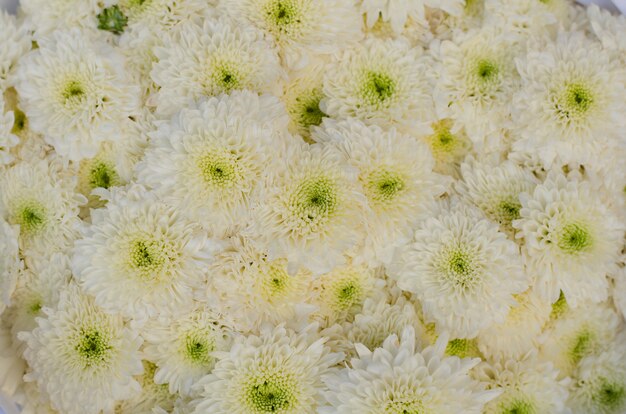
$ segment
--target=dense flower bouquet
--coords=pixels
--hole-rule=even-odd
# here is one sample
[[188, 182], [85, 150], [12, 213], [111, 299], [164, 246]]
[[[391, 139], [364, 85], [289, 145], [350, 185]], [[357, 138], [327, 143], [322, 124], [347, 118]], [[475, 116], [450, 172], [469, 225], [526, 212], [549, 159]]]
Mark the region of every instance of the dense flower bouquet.
[[18, 401], [24, 414], [175, 413], [215, 414], [626, 413], [626, 273], [625, 269], [626, 189], [626, 18], [559, 0], [22, 0], [18, 17], [0, 13], [0, 396]]

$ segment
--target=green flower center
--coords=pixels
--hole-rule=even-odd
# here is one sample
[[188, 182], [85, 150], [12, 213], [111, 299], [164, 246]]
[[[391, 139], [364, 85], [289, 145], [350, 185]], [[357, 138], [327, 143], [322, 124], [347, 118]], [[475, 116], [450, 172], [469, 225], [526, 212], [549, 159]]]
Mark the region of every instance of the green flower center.
[[300, 96], [296, 98], [296, 109], [295, 113], [297, 118], [296, 122], [303, 128], [308, 128], [311, 126], [317, 126], [321, 124], [322, 120], [326, 115], [319, 107], [319, 104], [323, 96], [321, 90], [316, 89], [309, 92], [309, 94]]
[[223, 61], [218, 61], [211, 64], [210, 82], [210, 86], [207, 91], [208, 94], [222, 93], [227, 93], [233, 90], [242, 88], [242, 77], [240, 71], [239, 71], [235, 62]]
[[460, 247], [445, 249], [439, 262], [438, 269], [444, 278], [450, 281], [457, 287], [464, 289], [472, 287], [478, 280], [478, 268], [472, 254], [468, 251]]
[[626, 387], [623, 383], [612, 382], [605, 378], [600, 378], [601, 383], [598, 391], [592, 395], [592, 400], [611, 410], [609, 412], [615, 412], [623, 406], [626, 401]]
[[186, 335], [184, 343], [184, 356], [193, 363], [200, 365], [212, 365], [213, 359], [209, 354], [215, 350], [215, 343], [210, 332], [196, 332]]
[[285, 35], [293, 37], [299, 33], [300, 29], [303, 25], [302, 23], [304, 19], [302, 5], [300, 2], [293, 0], [270, 0], [265, 5], [263, 9], [265, 16], [265, 20], [268, 26], [268, 30], [276, 36]]
[[129, 255], [129, 259], [131, 267], [137, 270], [142, 276], [149, 277], [153, 276], [153, 274], [161, 269], [168, 259], [163, 245], [153, 240], [137, 240], [131, 243]]
[[335, 182], [327, 177], [321, 176], [303, 180], [293, 193], [290, 202], [293, 211], [306, 223], [317, 223], [327, 218], [336, 211], [338, 204], [338, 200], [336, 186]]
[[471, 357], [475, 357], [480, 354], [475, 340], [471, 339], [454, 339], [449, 341], [446, 348], [446, 355], [457, 356], [461, 358]]
[[215, 153], [208, 153], [197, 160], [197, 165], [200, 170], [205, 182], [213, 186], [222, 188], [231, 187], [238, 181], [239, 176], [239, 172], [237, 168], [236, 160], [232, 156], [222, 155]]
[[84, 85], [80, 82], [75, 80], [69, 80], [64, 86], [61, 93], [64, 103], [69, 104], [73, 104], [80, 103], [86, 95], [85, 89]]
[[575, 223], [571, 223], [564, 226], [558, 236], [558, 240], [557, 244], [560, 249], [569, 254], [575, 254], [587, 250], [592, 244], [592, 238], [590, 232], [581, 224]]
[[362, 286], [353, 280], [347, 280], [335, 287], [335, 301], [336, 305], [339, 310], [348, 310], [353, 306], [358, 304], [362, 302], [363, 291]]
[[74, 348], [78, 353], [79, 356], [85, 367], [97, 366], [106, 363], [110, 355], [112, 347], [110, 346], [108, 337], [96, 329], [85, 329], [80, 331], [78, 341]]
[[42, 304], [41, 300], [36, 300], [29, 305], [27, 309], [27, 313], [31, 315], [38, 315], [41, 310], [43, 305]]
[[387, 168], [370, 173], [366, 180], [365, 184], [370, 199], [375, 202], [382, 203], [387, 203], [393, 200], [406, 187], [403, 179], [400, 174], [390, 171]]
[[289, 377], [279, 373], [273, 374], [266, 373], [258, 378], [252, 379], [246, 387], [245, 398], [247, 404], [251, 412], [255, 414], [268, 413], [286, 413], [295, 406], [297, 402], [295, 393], [296, 389], [295, 382]]
[[89, 172], [89, 184], [91, 188], [103, 188], [107, 189], [112, 186], [117, 185], [119, 181], [118, 176], [115, 170], [109, 165], [103, 162], [95, 162], [92, 166]]
[[106, 8], [97, 16], [98, 22], [98, 29], [109, 31], [115, 34], [120, 34], [123, 32], [128, 20], [127, 18], [120, 9], [118, 5], [115, 5], [110, 7]]
[[422, 402], [416, 400], [398, 399], [391, 400], [393, 401], [388, 401], [384, 407], [383, 414], [423, 414], [425, 413]]
[[262, 275], [262, 285], [266, 300], [270, 300], [273, 298], [279, 297], [288, 291], [292, 285], [292, 276], [289, 276], [285, 268], [285, 262], [282, 260], [278, 260], [271, 263], [266, 273]]
[[368, 71], [365, 75], [361, 90], [362, 97], [369, 103], [373, 105], [383, 104], [393, 96], [396, 90], [396, 83], [391, 76], [385, 73], [381, 72]]
[[29, 202], [19, 207], [15, 218], [16, 224], [19, 224], [21, 231], [30, 234], [36, 233], [44, 228], [47, 222], [46, 215], [46, 209], [40, 203], [34, 202]]
[[560, 94], [556, 94], [555, 110], [561, 119], [568, 120], [576, 119], [585, 115], [592, 107], [594, 103], [594, 98], [592, 90], [587, 86], [581, 83], [571, 83], [564, 88]]
[[486, 82], [493, 80], [497, 77], [499, 73], [499, 69], [497, 64], [490, 60], [484, 59], [480, 59], [476, 64], [476, 73], [479, 79]]
[[538, 412], [534, 404], [528, 401], [522, 400], [514, 400], [511, 404], [507, 404], [507, 406], [500, 411], [500, 414], [537, 414]]
[[504, 226], [510, 227], [512, 221], [520, 218], [520, 214], [521, 204], [518, 200], [513, 198], [502, 200], [498, 203], [496, 208], [492, 213], [492, 218], [496, 220], [500, 224]]

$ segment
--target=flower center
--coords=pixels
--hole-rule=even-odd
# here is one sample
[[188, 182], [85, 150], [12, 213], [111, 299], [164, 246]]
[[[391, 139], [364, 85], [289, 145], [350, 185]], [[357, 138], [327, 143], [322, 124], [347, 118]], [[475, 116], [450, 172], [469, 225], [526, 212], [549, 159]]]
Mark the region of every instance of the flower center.
[[305, 128], [309, 128], [311, 126], [317, 126], [321, 124], [322, 120], [326, 115], [319, 107], [319, 104], [323, 96], [321, 90], [315, 89], [308, 94], [296, 98], [297, 106], [296, 115], [298, 124]]
[[496, 211], [496, 217], [497, 221], [501, 224], [509, 225], [512, 221], [520, 218], [521, 203], [516, 200], [507, 199], [509, 200], [502, 200], [498, 205]]
[[84, 100], [86, 96], [85, 86], [80, 82], [76, 80], [71, 80], [66, 82], [62, 89], [61, 93], [62, 101], [67, 107], [75, 107], [81, 105]]
[[480, 59], [476, 65], [476, 73], [479, 78], [480, 79], [485, 82], [491, 81], [497, 77], [499, 72], [499, 69], [495, 62], [487, 59]]
[[92, 188], [99, 188], [99, 187], [107, 189], [114, 185], [118, 184], [118, 178], [117, 174], [114, 169], [110, 166], [103, 162], [95, 162], [89, 172], [89, 183]]
[[389, 100], [393, 96], [396, 89], [396, 83], [387, 73], [382, 72], [369, 71], [365, 73], [364, 81], [361, 88], [361, 95], [366, 101], [373, 105], [382, 104]]
[[215, 350], [215, 343], [210, 332], [195, 332], [188, 334], [185, 338], [183, 355], [190, 361], [195, 364], [202, 365], [209, 365], [213, 362], [213, 358], [209, 354]]
[[133, 268], [139, 271], [141, 275], [148, 277], [162, 268], [166, 261], [167, 257], [161, 244], [153, 240], [135, 240], [131, 245], [129, 255], [130, 263]]
[[292, 276], [289, 276], [285, 269], [285, 260], [276, 260], [270, 264], [266, 273], [262, 275], [262, 287], [267, 300], [271, 300], [271, 299], [282, 295], [288, 291], [292, 284]]
[[518, 399], [507, 405], [500, 413], [503, 414], [536, 414], [537, 412], [535, 406], [531, 402], [523, 400]]
[[112, 348], [107, 337], [96, 329], [91, 328], [89, 329], [81, 329], [78, 340], [74, 348], [78, 353], [81, 360], [86, 367], [96, 366], [101, 365], [108, 360]]
[[622, 383], [612, 382], [605, 378], [600, 379], [601, 384], [598, 391], [592, 396], [592, 399], [601, 405], [610, 409], [606, 412], [617, 412], [616, 410], [622, 407], [622, 406], [626, 400], [626, 387]]
[[263, 10], [268, 28], [275, 36], [280, 37], [281, 34], [294, 37], [293, 36], [298, 34], [299, 30], [302, 26], [303, 16], [302, 4], [294, 0], [270, 0], [265, 5]]
[[571, 223], [566, 225], [565, 225], [558, 236], [557, 244], [560, 249], [569, 254], [575, 254], [587, 250], [592, 244], [592, 238], [588, 230], [583, 225], [576, 223]]
[[438, 269], [444, 278], [452, 282], [455, 286], [463, 289], [472, 287], [478, 280], [478, 269], [474, 261], [473, 255], [468, 251], [460, 246], [455, 248], [449, 248], [444, 250], [442, 257], [438, 265]]
[[213, 63], [210, 76], [211, 82], [214, 87], [206, 91], [210, 94], [214, 94], [214, 92], [223, 92], [227, 93], [231, 91], [242, 87], [241, 82], [242, 78], [235, 62], [223, 61]]
[[396, 399], [387, 402], [384, 408], [384, 414], [425, 414], [422, 403], [418, 400], [406, 399]]
[[373, 202], [386, 203], [392, 201], [405, 187], [405, 183], [400, 174], [390, 171], [386, 168], [381, 170], [370, 173], [366, 181], [366, 188], [368, 189], [369, 197]]
[[28, 234], [32, 234], [36, 233], [45, 227], [47, 221], [46, 216], [46, 209], [40, 203], [34, 202], [27, 202], [18, 208], [15, 220], [16, 224], [19, 224], [22, 231]]
[[265, 413], [287, 412], [296, 405], [296, 384], [291, 378], [280, 373], [263, 373], [257, 378], [252, 378], [246, 388], [245, 395], [246, 402], [252, 413], [258, 414]]
[[330, 179], [323, 176], [304, 179], [293, 193], [290, 202], [293, 211], [298, 215], [300, 219], [306, 223], [318, 223], [335, 212], [338, 202], [336, 187], [334, 182]]
[[115, 34], [120, 34], [123, 32], [128, 20], [127, 18], [120, 9], [118, 5], [114, 5], [104, 9], [101, 13], [97, 15], [98, 23], [98, 29], [102, 30], [109, 31]]
[[571, 83], [565, 87], [559, 96], [557, 96], [555, 105], [557, 114], [564, 120], [570, 120], [580, 118], [591, 109], [594, 103], [594, 99], [592, 91], [589, 87], [581, 83]]
[[200, 170], [205, 182], [213, 186], [225, 188], [226, 187], [232, 187], [236, 182], [238, 178], [238, 174], [236, 161], [231, 154], [231, 156], [223, 155], [215, 153], [207, 153], [207, 154], [199, 158], [197, 162], [197, 165]]

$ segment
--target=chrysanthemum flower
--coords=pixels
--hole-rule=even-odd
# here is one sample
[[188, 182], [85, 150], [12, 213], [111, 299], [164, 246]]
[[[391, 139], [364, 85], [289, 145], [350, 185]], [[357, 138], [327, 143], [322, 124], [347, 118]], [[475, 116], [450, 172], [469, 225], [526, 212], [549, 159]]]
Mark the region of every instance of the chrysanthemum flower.
[[512, 3], [505, 0], [484, 0], [484, 7], [485, 11], [484, 24], [492, 25], [503, 31], [513, 34], [522, 35], [524, 39], [555, 33], [557, 29], [561, 29], [569, 23], [571, 6], [567, 0], [519, 0]]
[[623, 413], [626, 408], [626, 349], [625, 345], [626, 337], [623, 333], [614, 342], [606, 345], [606, 350], [598, 354], [585, 357], [581, 360], [571, 383], [568, 404], [574, 414], [616, 414]]
[[575, 307], [580, 301], [589, 300], [596, 302], [606, 300], [608, 293], [608, 282], [605, 275], [615, 266], [621, 246], [623, 235], [623, 226], [598, 199], [587, 182], [568, 181], [562, 174], [552, 173], [542, 185], [537, 186], [532, 194], [525, 193], [520, 196], [522, 207], [520, 211], [521, 218], [513, 222], [513, 226], [519, 231], [516, 236], [524, 240], [523, 251], [529, 271], [537, 278], [533, 287], [543, 298], [552, 302], [557, 300], [560, 289], [564, 293], [569, 304]]
[[18, 336], [28, 344], [24, 355], [32, 371], [25, 376], [26, 381], [36, 381], [41, 392], [49, 396], [52, 406], [58, 411], [69, 414], [111, 412], [117, 400], [127, 399], [140, 392], [140, 385], [131, 377], [142, 372], [142, 367], [138, 352], [141, 342], [138, 334], [125, 326], [122, 317], [107, 314], [97, 307], [90, 298], [83, 294], [74, 286], [63, 291], [58, 309], [44, 308], [47, 318], [38, 318], [38, 326], [30, 333], [24, 333]]
[[190, 394], [192, 385], [204, 376], [210, 373], [216, 363], [215, 352], [228, 351], [231, 341], [232, 329], [222, 316], [203, 305], [198, 305], [190, 312], [174, 318], [161, 317], [148, 322], [143, 329], [142, 335], [146, 342], [143, 350], [147, 359], [154, 362], [157, 367], [154, 377], [155, 384], [168, 384], [170, 393]]
[[446, 174], [456, 178], [460, 178], [460, 164], [471, 149], [472, 145], [462, 125], [450, 119], [443, 119], [436, 122], [431, 125], [433, 132], [420, 138], [425, 142], [429, 147], [436, 163], [432, 171], [442, 174]]
[[477, 337], [477, 344], [482, 354], [489, 358], [519, 358], [537, 346], [539, 336], [544, 326], [549, 320], [552, 309], [548, 303], [531, 290], [515, 296], [518, 305], [512, 308], [503, 323], [497, 323], [480, 332]]
[[540, 355], [543, 360], [551, 361], [560, 372], [560, 377], [571, 376], [582, 359], [587, 356], [598, 354], [613, 341], [623, 324], [619, 317], [610, 305], [606, 303], [598, 304], [585, 303], [586, 306], [567, 310], [557, 319], [550, 324], [550, 328], [544, 334], [543, 343], [540, 348]]
[[607, 10], [599, 7], [595, 4], [591, 4], [586, 9], [590, 25], [594, 33], [605, 49], [615, 54], [615, 58], [624, 62], [626, 58], [624, 55], [626, 52], [626, 37], [623, 36], [626, 31], [626, 17], [622, 14], [618, 15], [614, 14]]
[[498, 395], [499, 391], [485, 391], [479, 383], [471, 379], [467, 372], [481, 360], [444, 356], [447, 338], [442, 338], [434, 345], [419, 351], [420, 347], [416, 342], [415, 332], [410, 328], [405, 328], [400, 339], [395, 334], [386, 339], [382, 347], [372, 351], [361, 345], [357, 345], [358, 358], [351, 359], [351, 368], [345, 368], [335, 375], [329, 375], [323, 379], [329, 389], [326, 394], [329, 404], [318, 411], [323, 414], [362, 413], [410, 413], [427, 412], [446, 413], [450, 412], [481, 413], [484, 404]]
[[287, 260], [283, 258], [269, 259], [266, 251], [246, 237], [232, 237], [223, 251], [216, 255], [215, 260], [208, 268], [208, 294], [210, 298], [215, 297], [221, 311], [229, 316], [235, 323], [238, 330], [249, 332], [257, 332], [260, 327], [268, 322], [274, 325], [286, 322], [297, 325], [307, 322], [309, 314], [316, 308], [309, 303], [312, 295], [311, 288], [312, 274], [302, 267], [296, 274], [291, 275], [287, 274]]
[[424, 220], [414, 235], [413, 241], [399, 252], [395, 269], [389, 274], [398, 280], [398, 286], [415, 294], [422, 304], [425, 320], [436, 323], [439, 331], [448, 331], [453, 338], [471, 338], [494, 323], [503, 323], [510, 309], [516, 303], [512, 295], [525, 291], [530, 282], [523, 271], [517, 245], [498, 230], [498, 226], [486, 219], [476, 210], [458, 203], [443, 209], [434, 216]]
[[230, 231], [237, 225], [245, 225], [251, 206], [256, 199], [264, 194], [264, 176], [279, 167], [275, 165], [283, 159], [283, 142], [289, 119], [281, 103], [275, 97], [267, 95], [260, 96], [248, 91], [203, 100], [196, 105], [182, 110], [169, 122], [161, 122], [152, 136], [151, 145], [137, 170], [139, 181], [152, 188], [171, 204], [178, 207], [193, 219], [218, 233]]
[[314, 414], [323, 402], [322, 392], [324, 388], [321, 377], [331, 372], [330, 368], [342, 359], [342, 354], [331, 353], [324, 344], [325, 340], [316, 336], [317, 325], [311, 325], [302, 332], [296, 333], [281, 326], [263, 329], [260, 336], [238, 337], [230, 351], [221, 355], [212, 373], [199, 381], [197, 386], [201, 396], [196, 400], [195, 414], [210, 412], [220, 413], [247, 414], [279, 413], [284, 414]]
[[3, 253], [0, 257], [0, 315], [11, 302], [11, 297], [17, 285], [18, 271], [20, 267], [20, 260], [18, 254], [18, 247], [19, 227], [15, 225], [12, 226], [0, 217], [0, 249]]
[[119, 402], [115, 408], [115, 414], [162, 414], [171, 413], [175, 406], [176, 399], [178, 398], [178, 394], [171, 394], [167, 384], [159, 384], [155, 383], [155, 374], [157, 367], [153, 362], [142, 360], [144, 370], [143, 374], [135, 378], [141, 387], [141, 393], [133, 398]]
[[214, 251], [218, 249], [217, 244], [207, 237], [198, 224], [188, 221], [181, 212], [157, 200], [150, 193], [142, 194], [142, 201], [124, 200], [111, 200], [105, 208], [92, 213], [92, 225], [86, 229], [82, 239], [77, 240], [73, 253], [72, 270], [86, 292], [95, 296], [95, 302], [108, 312], [117, 312], [141, 320], [157, 314], [172, 314], [185, 311], [190, 305], [189, 299], [202, 285], [205, 277], [204, 270]]
[[14, 76], [15, 66], [19, 58], [25, 54], [31, 47], [31, 39], [24, 25], [17, 21], [16, 17], [10, 14], [4, 10], [0, 10], [0, 39], [4, 39], [0, 45], [0, 91], [7, 89], [12, 83], [12, 76]]
[[50, 2], [43, 0], [24, 0], [19, 3], [21, 11], [24, 17], [24, 25], [30, 30], [34, 30], [34, 37], [39, 41], [43, 37], [61, 28], [65, 29], [78, 28], [89, 31], [91, 35], [95, 35], [98, 21], [96, 17], [103, 8], [113, 3], [111, 0], [69, 0], [58, 2]]
[[476, 379], [486, 384], [488, 389], [499, 389], [503, 391], [501, 395], [486, 404], [483, 413], [488, 414], [521, 413], [527, 414], [536, 413], [566, 413], [565, 402], [568, 396], [567, 386], [570, 380], [557, 380], [558, 372], [550, 363], [537, 361], [536, 352], [531, 352], [523, 356], [513, 359], [505, 359], [489, 364], [485, 362], [480, 364], [472, 374]]
[[446, 181], [432, 172], [434, 161], [426, 147], [412, 137], [398, 133], [394, 128], [387, 132], [375, 125], [368, 126], [356, 119], [336, 122], [330, 121], [324, 122], [321, 128], [316, 129], [313, 135], [314, 140], [335, 147], [346, 157], [348, 164], [358, 169], [358, 178], [367, 199], [369, 213], [366, 218], [366, 237], [360, 259], [372, 264], [389, 263], [394, 249], [410, 239], [410, 230], [421, 217], [427, 212], [435, 200], [446, 191]]
[[304, 266], [315, 274], [321, 274], [329, 271], [337, 265], [345, 261], [343, 253], [356, 244], [362, 236], [363, 197], [359, 190], [356, 171], [347, 164], [342, 154], [329, 146], [296, 142], [289, 147], [285, 160], [285, 166], [272, 171], [267, 188], [268, 196], [256, 211], [253, 233], [268, 246], [270, 259], [284, 256], [289, 262], [289, 273], [293, 273], [300, 266]]
[[168, 32], [184, 27], [188, 25], [200, 23], [204, 19], [209, 18], [214, 16], [215, 1], [211, 0], [143, 0], [139, 1], [135, 0], [119, 0], [118, 5], [120, 10], [127, 19], [128, 28], [125, 32], [123, 36], [134, 36], [139, 32], [147, 28], [156, 36], [161, 36]]
[[86, 202], [83, 196], [74, 193], [72, 188], [73, 180], [60, 180], [58, 175], [46, 160], [35, 161], [28, 161], [24, 160], [0, 174], [0, 215], [8, 222], [13, 225], [19, 225], [20, 230], [19, 243], [20, 249], [29, 256], [47, 255], [54, 251], [62, 251], [69, 248], [77, 236], [78, 227], [80, 222], [78, 218], [78, 207]]
[[227, 14], [236, 19], [251, 23], [262, 30], [273, 39], [280, 51], [281, 57], [289, 69], [298, 70], [305, 66], [310, 60], [310, 56], [334, 53], [360, 40], [362, 36], [361, 27], [362, 21], [353, 1], [337, 0], [225, 0], [220, 2], [221, 9]]
[[18, 66], [16, 88], [20, 97], [20, 104], [27, 116], [31, 127], [35, 131], [45, 135], [47, 141], [54, 146], [58, 154], [71, 160], [78, 160], [95, 155], [101, 142], [115, 140], [120, 133], [119, 126], [128, 116], [137, 113], [139, 92], [131, 83], [124, 70], [124, 61], [121, 55], [106, 43], [92, 38], [88, 33], [76, 29], [69, 31], [57, 31], [38, 40], [39, 47], [21, 59]]
[[531, 172], [520, 167], [509, 161], [496, 166], [477, 162], [472, 158], [461, 165], [462, 180], [456, 182], [455, 188], [461, 195], [463, 199], [481, 209], [488, 218], [498, 223], [501, 229], [509, 234], [513, 234], [512, 221], [520, 218], [521, 203], [518, 196], [522, 193], [528, 193], [532, 191], [538, 182]]
[[332, 117], [340, 119], [354, 117], [368, 124], [376, 124], [383, 127], [396, 126], [407, 133], [429, 132], [428, 126], [433, 119], [434, 109], [431, 96], [430, 73], [431, 67], [419, 48], [413, 48], [404, 40], [390, 40], [368, 39], [357, 46], [337, 56], [325, 75], [323, 92], [325, 96], [320, 105], [322, 111]]
[[509, 115], [509, 102], [519, 83], [519, 76], [515, 68], [514, 59], [516, 48], [504, 35], [491, 29], [484, 29], [456, 35], [453, 40], [443, 41], [435, 53], [439, 61], [439, 73], [434, 92], [434, 98], [439, 117], [450, 118], [463, 124], [468, 135], [480, 149], [499, 144], [500, 137], [504, 129], [504, 125]]
[[163, 42], [163, 46], [153, 48], [157, 61], [150, 74], [155, 84], [160, 87], [148, 101], [157, 107], [157, 111], [160, 115], [168, 117], [175, 113], [188, 102], [203, 96], [211, 96], [243, 89], [259, 92], [269, 92], [274, 89], [282, 72], [277, 55], [269, 43], [264, 40], [262, 32], [251, 26], [237, 25], [232, 21], [225, 19], [216, 20], [208, 19], [201, 25], [189, 24], [176, 31]]
[[572, 162], [593, 164], [600, 148], [616, 138], [617, 131], [622, 131], [625, 126], [623, 114], [626, 109], [624, 98], [624, 72], [618, 62], [596, 42], [588, 40], [581, 32], [560, 33], [555, 43], [540, 43], [528, 52], [525, 58], [517, 61], [517, 66], [522, 78], [522, 87], [516, 94], [513, 101], [513, 120], [523, 138], [513, 146], [537, 152], [545, 165], [550, 167], [557, 157], [566, 164]]

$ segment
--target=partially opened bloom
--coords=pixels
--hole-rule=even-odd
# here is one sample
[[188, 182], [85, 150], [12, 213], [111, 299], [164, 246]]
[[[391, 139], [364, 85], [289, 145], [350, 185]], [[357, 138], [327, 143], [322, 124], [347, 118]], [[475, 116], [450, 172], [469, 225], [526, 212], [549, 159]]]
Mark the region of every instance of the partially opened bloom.
[[517, 245], [498, 230], [498, 226], [483, 217], [480, 212], [459, 203], [438, 210], [435, 216], [425, 219], [415, 232], [413, 240], [398, 253], [398, 257], [390, 275], [398, 280], [398, 287], [416, 294], [422, 304], [426, 321], [436, 322], [439, 331], [448, 331], [453, 338], [471, 338], [494, 323], [503, 323], [511, 307], [516, 304], [513, 295], [525, 291], [531, 282], [523, 270]]
[[330, 372], [332, 367], [342, 359], [342, 354], [332, 353], [324, 344], [325, 340], [316, 335], [317, 328], [315, 323], [299, 333], [280, 327], [263, 329], [259, 336], [253, 335], [237, 338], [229, 352], [221, 353], [218, 361], [211, 374], [201, 379], [197, 384], [199, 396], [195, 402], [196, 408], [194, 413], [199, 414], [207, 412], [241, 414], [256, 413], [313, 414], [324, 401], [322, 394], [324, 387], [321, 378]]
[[336, 56], [325, 77], [323, 91], [325, 95], [320, 104], [322, 111], [332, 117], [340, 119], [352, 117], [358, 118], [367, 124], [376, 124], [383, 127], [395, 126], [407, 133], [428, 132], [428, 125], [433, 121], [434, 109], [431, 95], [430, 72], [431, 66], [420, 48], [411, 47], [406, 40], [390, 40], [368, 39], [359, 45]]
[[20, 339], [26, 341], [27, 347], [24, 355], [32, 371], [25, 376], [26, 381], [36, 381], [41, 392], [49, 396], [52, 406], [60, 412], [71, 414], [85, 413], [96, 414], [102, 411], [112, 411], [116, 401], [130, 398], [141, 391], [133, 376], [141, 373], [143, 369], [138, 351], [142, 341], [138, 334], [127, 327], [121, 317], [107, 314], [94, 304], [92, 299], [84, 295], [75, 285], [62, 292], [58, 308], [45, 308], [46, 318], [38, 318], [38, 326], [30, 333], [20, 334]]
[[180, 30], [175, 31], [164, 40], [162, 46], [154, 47], [154, 53], [157, 60], [150, 74], [158, 89], [148, 102], [155, 106], [158, 113], [163, 116], [170, 116], [179, 110], [186, 104], [203, 96], [212, 96], [244, 89], [259, 92], [269, 92], [274, 89], [282, 72], [277, 55], [270, 43], [264, 40], [262, 32], [252, 26], [238, 25], [233, 21], [225, 19], [206, 19], [202, 25], [191, 24], [182, 26]]
[[328, 388], [326, 395], [329, 404], [319, 411], [324, 414], [361, 413], [365, 414], [429, 412], [444, 413], [452, 412], [481, 413], [485, 403], [498, 395], [499, 391], [485, 391], [482, 385], [468, 375], [470, 369], [481, 361], [477, 359], [462, 359], [444, 356], [447, 338], [442, 338], [434, 345], [421, 350], [412, 328], [406, 328], [399, 339], [395, 334], [386, 339], [381, 348], [371, 351], [361, 344], [357, 345], [358, 356], [350, 361], [351, 367], [344, 368], [336, 374], [326, 376], [324, 380]]
[[57, 31], [38, 40], [39, 47], [20, 60], [16, 88], [21, 99], [21, 105], [33, 130], [44, 135], [46, 140], [53, 146], [58, 154], [71, 160], [78, 160], [95, 155], [101, 142], [116, 139], [120, 133], [119, 126], [128, 116], [135, 114], [138, 110], [139, 91], [131, 82], [124, 70], [124, 59], [117, 51], [101, 40], [92, 38], [89, 34], [76, 29], [69, 31]]
[[601, 202], [592, 190], [588, 182], [568, 181], [561, 173], [554, 173], [549, 176], [544, 183], [536, 187], [532, 193], [525, 193], [520, 196], [521, 206], [519, 220], [514, 221], [513, 225], [518, 232], [515, 236], [524, 239], [523, 251], [528, 270], [537, 277], [533, 288], [545, 299], [551, 302], [556, 301], [562, 289], [570, 306], [577, 306], [579, 302], [586, 300], [601, 302], [608, 297], [608, 281], [605, 276], [616, 265], [623, 235], [623, 226]]
[[188, 221], [180, 212], [158, 200], [150, 193], [143, 193], [141, 201], [127, 200], [112, 200], [105, 209], [98, 210], [98, 214], [92, 214], [92, 225], [86, 229], [82, 239], [77, 241], [74, 248], [72, 267], [75, 276], [87, 292], [95, 296], [95, 302], [105, 310], [141, 320], [158, 313], [169, 315], [182, 312], [190, 306], [189, 299], [203, 286], [205, 266], [219, 246], [207, 236], [198, 224]]

